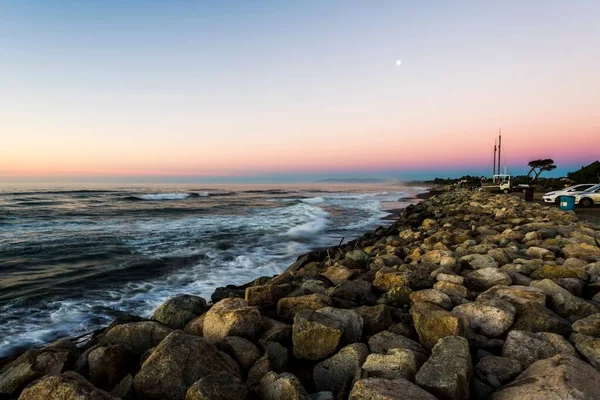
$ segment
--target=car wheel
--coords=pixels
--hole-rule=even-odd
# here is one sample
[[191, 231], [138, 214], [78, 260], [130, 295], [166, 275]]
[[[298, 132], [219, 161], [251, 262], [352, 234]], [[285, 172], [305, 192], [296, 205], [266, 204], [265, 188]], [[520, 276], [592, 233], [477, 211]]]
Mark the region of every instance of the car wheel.
[[560, 205], [561, 199], [560, 201], [560, 196], [555, 199], [555, 203], [556, 205]]
[[579, 203], [581, 206], [587, 208], [592, 206], [593, 205], [593, 201], [591, 199], [587, 198], [584, 198], [580, 200]]

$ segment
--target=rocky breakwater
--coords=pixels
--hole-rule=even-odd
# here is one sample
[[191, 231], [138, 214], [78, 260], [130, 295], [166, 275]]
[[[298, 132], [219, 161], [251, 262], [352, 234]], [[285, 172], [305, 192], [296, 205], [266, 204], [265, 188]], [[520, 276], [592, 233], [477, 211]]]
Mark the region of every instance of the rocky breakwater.
[[0, 370], [0, 397], [10, 399], [137, 399], [141, 400], [314, 399], [599, 399], [600, 391], [600, 248], [594, 243], [599, 231], [578, 221], [575, 214], [524, 202], [513, 196], [456, 191], [444, 193], [405, 210], [399, 221], [389, 228], [381, 228], [345, 245], [303, 255], [280, 276], [260, 278], [242, 287], [228, 286], [215, 291], [209, 304], [198, 296], [177, 296], [158, 308], [151, 320], [130, 316], [119, 319], [80, 349], [67, 340], [27, 352]]

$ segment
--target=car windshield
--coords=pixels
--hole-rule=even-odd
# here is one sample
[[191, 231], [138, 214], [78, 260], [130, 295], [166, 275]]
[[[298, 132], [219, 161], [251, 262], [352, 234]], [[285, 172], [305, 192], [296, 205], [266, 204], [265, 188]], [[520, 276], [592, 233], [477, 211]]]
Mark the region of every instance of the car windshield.
[[596, 185], [591, 187], [586, 190], [583, 191], [585, 192], [595, 192], [599, 190], [600, 190], [600, 185]]

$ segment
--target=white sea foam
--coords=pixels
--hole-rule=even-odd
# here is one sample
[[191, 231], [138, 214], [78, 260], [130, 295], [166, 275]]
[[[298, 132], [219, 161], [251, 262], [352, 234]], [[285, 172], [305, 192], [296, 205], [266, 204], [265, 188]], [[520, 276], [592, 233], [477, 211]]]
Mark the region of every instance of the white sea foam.
[[162, 193], [160, 194], [147, 194], [136, 196], [137, 197], [142, 200], [150, 200], [154, 201], [165, 200], [178, 200], [185, 199], [191, 196], [187, 193]]

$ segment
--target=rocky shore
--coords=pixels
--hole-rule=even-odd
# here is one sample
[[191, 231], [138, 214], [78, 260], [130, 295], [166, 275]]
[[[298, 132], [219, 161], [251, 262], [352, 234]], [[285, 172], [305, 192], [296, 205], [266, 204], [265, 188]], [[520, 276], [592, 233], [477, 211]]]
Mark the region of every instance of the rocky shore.
[[408, 208], [390, 228], [380, 228], [350, 243], [305, 254], [279, 276], [260, 278], [242, 287], [230, 286], [217, 289], [209, 301], [193, 295], [176, 296], [160, 306], [150, 320], [125, 315], [80, 347], [65, 339], [43, 348], [28, 351], [0, 368], [0, 399], [41, 400], [71, 400], [136, 399], [141, 400], [348, 399], [600, 399], [600, 249], [595, 240], [600, 234], [593, 226], [577, 220], [576, 214], [525, 202], [513, 196], [450, 190]]

